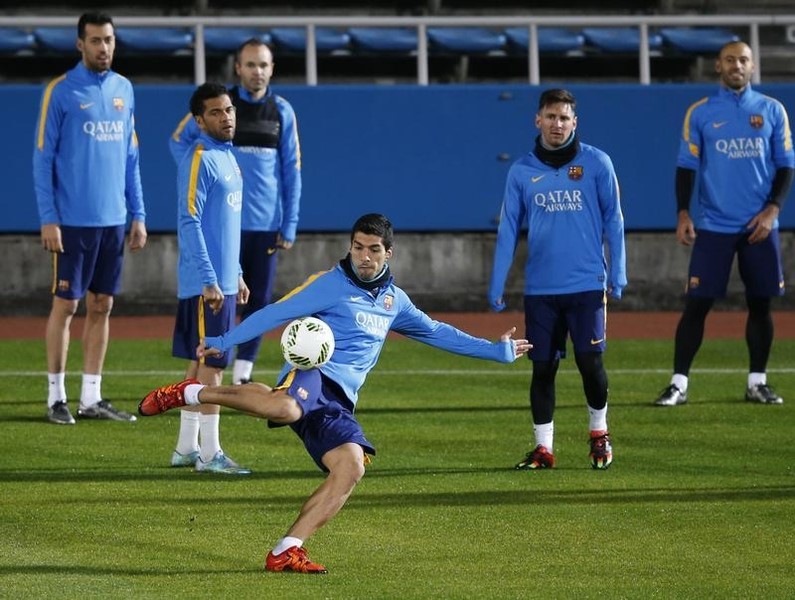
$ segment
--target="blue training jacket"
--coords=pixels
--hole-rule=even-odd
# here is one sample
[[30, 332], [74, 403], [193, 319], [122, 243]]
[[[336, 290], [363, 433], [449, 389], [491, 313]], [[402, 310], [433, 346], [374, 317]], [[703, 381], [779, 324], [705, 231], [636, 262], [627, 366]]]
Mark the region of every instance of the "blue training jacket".
[[[334, 333], [335, 349], [329, 362], [320, 367], [321, 372], [336, 382], [355, 406], [358, 399], [358, 393], [368, 374], [375, 365], [390, 330], [431, 346], [461, 355], [507, 363], [515, 361], [513, 341], [495, 343], [471, 336], [448, 324], [434, 320], [415, 306], [405, 292], [395, 285], [392, 278], [379, 289], [375, 297], [354, 283], [339, 264], [333, 269], [313, 275], [307, 281], [275, 303], [266, 306], [248, 317], [237, 326], [221, 336], [205, 338], [206, 346], [225, 351], [299, 317], [314, 316], [326, 322]], [[286, 364], [281, 375], [290, 369]]]
[[[277, 148], [253, 146], [235, 146], [233, 150], [243, 173], [244, 183], [244, 198], [242, 220], [242, 230], [247, 231], [278, 231], [285, 240], [294, 243], [299, 217], [299, 209], [302, 184], [301, 173], [301, 155], [296, 116], [290, 104], [282, 97], [272, 93], [270, 88], [261, 100], [255, 101], [242, 86], [237, 86], [241, 100], [250, 103], [265, 103], [270, 97], [276, 101], [281, 124], [280, 140]], [[192, 115], [188, 114], [179, 124], [169, 139], [169, 148], [174, 159], [178, 162], [201, 131]]]
[[[508, 173], [488, 295], [491, 308], [499, 309], [497, 302], [503, 295], [505, 284], [522, 228], [527, 227], [528, 256], [525, 268], [525, 295], [556, 295], [611, 288], [612, 297], [620, 298], [627, 281], [624, 233], [618, 181], [608, 154], [582, 142], [579, 151], [572, 161], [558, 169], [543, 163], [531, 152], [514, 163]], [[610, 259], [609, 274], [602, 247], [607, 242]]]
[[145, 213], [139, 167], [138, 143], [134, 128], [134, 98], [132, 85], [128, 79], [112, 71], [99, 74], [89, 70], [82, 62], [65, 74], [51, 81], [44, 90], [35, 134], [33, 160], [33, 178], [41, 224], [55, 224], [71, 226], [105, 227], [125, 224], [128, 213], [133, 220], [144, 222]]
[[795, 156], [787, 113], [780, 101], [754, 91], [749, 84], [740, 95], [721, 85], [717, 94], [700, 100], [691, 105], [685, 114], [677, 166], [698, 171], [698, 197], [702, 214], [698, 220], [700, 228], [721, 233], [738, 233], [744, 231], [753, 217], [761, 211], [770, 196], [775, 172], [778, 168], [795, 167]]
[[239, 260], [241, 233], [240, 222], [242, 198], [242, 177], [231, 148], [231, 142], [222, 142], [202, 133], [179, 163], [177, 187], [178, 197], [178, 240], [179, 250], [178, 273], [178, 297], [184, 299], [201, 295], [203, 286], [217, 284], [225, 295], [238, 294], [238, 283], [241, 272]]

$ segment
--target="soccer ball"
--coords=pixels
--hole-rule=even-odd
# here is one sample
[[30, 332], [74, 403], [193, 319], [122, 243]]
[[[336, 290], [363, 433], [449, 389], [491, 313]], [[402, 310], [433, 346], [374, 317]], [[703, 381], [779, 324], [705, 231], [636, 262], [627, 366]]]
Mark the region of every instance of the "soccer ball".
[[314, 317], [304, 317], [292, 321], [282, 333], [280, 345], [285, 360], [293, 366], [301, 370], [306, 370], [320, 366], [328, 362], [333, 353], [335, 346], [333, 333], [328, 325], [323, 321]]

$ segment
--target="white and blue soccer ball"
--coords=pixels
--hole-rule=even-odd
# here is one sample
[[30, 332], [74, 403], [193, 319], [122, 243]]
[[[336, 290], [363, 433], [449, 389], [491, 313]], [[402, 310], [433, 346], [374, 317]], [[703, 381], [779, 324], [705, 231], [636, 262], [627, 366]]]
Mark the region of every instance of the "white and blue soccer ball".
[[335, 344], [333, 333], [330, 327], [323, 321], [314, 317], [303, 317], [290, 322], [282, 333], [280, 344], [284, 359], [293, 366], [301, 370], [306, 370], [318, 367], [328, 362], [334, 352]]

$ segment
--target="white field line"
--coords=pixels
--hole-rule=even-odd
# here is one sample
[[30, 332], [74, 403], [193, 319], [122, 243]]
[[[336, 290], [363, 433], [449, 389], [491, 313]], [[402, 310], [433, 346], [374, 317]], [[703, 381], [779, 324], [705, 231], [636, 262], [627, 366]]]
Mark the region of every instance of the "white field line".
[[[469, 375], [506, 376], [529, 376], [531, 370], [527, 369], [519, 370], [502, 369], [413, 369], [399, 370], [377, 369], [372, 372], [370, 376], [440, 375], [463, 376]], [[184, 376], [184, 370], [112, 370], [103, 372], [103, 377], [150, 377], [155, 376], [176, 379]], [[670, 374], [671, 370], [660, 368], [623, 369], [607, 368], [608, 375]], [[748, 368], [697, 368], [691, 369], [691, 373], [720, 375], [746, 373]], [[0, 371], [0, 378], [9, 377], [46, 377], [46, 371]], [[767, 373], [790, 374], [795, 373], [795, 368], [768, 368]], [[256, 369], [254, 375], [267, 375], [274, 376], [278, 374], [278, 370], [264, 370]], [[560, 369], [559, 374], [577, 374], [577, 369]]]

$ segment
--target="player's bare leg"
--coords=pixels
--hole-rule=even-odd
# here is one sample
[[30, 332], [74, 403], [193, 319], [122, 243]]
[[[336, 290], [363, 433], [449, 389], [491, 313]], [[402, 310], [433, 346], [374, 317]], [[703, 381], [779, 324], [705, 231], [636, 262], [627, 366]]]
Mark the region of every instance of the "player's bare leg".
[[307, 539], [339, 512], [356, 486], [365, 473], [363, 449], [356, 443], [347, 443], [328, 452], [323, 457], [323, 463], [329, 469], [329, 473], [325, 481], [319, 486], [302, 507], [298, 517], [286, 534], [303, 540]]
[[70, 300], [54, 296], [46, 327], [47, 365], [48, 373], [61, 373], [65, 371], [70, 337], [70, 329], [72, 318], [76, 312], [78, 305], [78, 300]]
[[[210, 386], [199, 388], [195, 398], [202, 405], [215, 405], [224, 406], [253, 416], [267, 419], [280, 424], [290, 424], [301, 418], [303, 412], [299, 404], [284, 390], [275, 390], [260, 383], [253, 382], [245, 385]], [[197, 405], [190, 398], [193, 385], [202, 385], [197, 379], [188, 379], [182, 382], [161, 387], [149, 393], [139, 404], [139, 413], [145, 416], [152, 416], [174, 408], [179, 408], [189, 405]]]
[[86, 295], [86, 316], [83, 334], [84, 368], [83, 373], [101, 375], [107, 350], [109, 337], [109, 319], [113, 304], [114, 297], [106, 294], [98, 294], [89, 291]]

